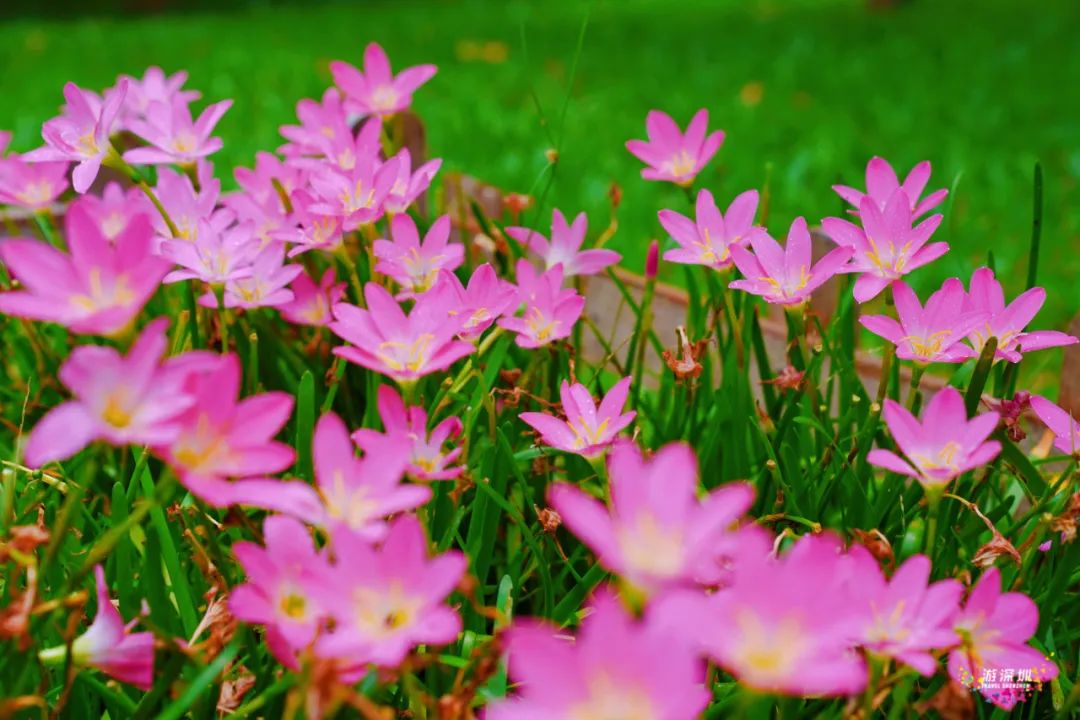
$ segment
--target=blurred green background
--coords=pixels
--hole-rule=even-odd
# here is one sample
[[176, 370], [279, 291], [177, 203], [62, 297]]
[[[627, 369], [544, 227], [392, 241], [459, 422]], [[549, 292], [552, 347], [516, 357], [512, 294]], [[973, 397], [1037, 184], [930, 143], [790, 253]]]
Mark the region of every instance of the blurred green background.
[[[930, 187], [957, 186], [938, 237], [952, 242], [953, 252], [912, 278], [924, 294], [950, 275], [966, 277], [992, 253], [1009, 292], [1022, 290], [1030, 232], [1033, 164], [1041, 160], [1046, 172], [1046, 211], [1040, 280], [1052, 293], [1038, 326], [1063, 326], [1077, 307], [1080, 266], [1080, 132], [1080, 4], [1074, 0], [957, 2], [916, 0], [874, 9], [862, 0], [763, 1], [633, 0], [502, 2], [458, 1], [240, 4], [227, 11], [201, 9], [211, 3], [134, 2], [122, 8], [182, 5], [184, 13], [100, 13], [108, 1], [77, 5], [83, 15], [70, 19], [36, 16], [8, 19], [0, 27], [0, 126], [13, 129], [19, 151], [39, 144], [39, 125], [59, 107], [64, 80], [99, 89], [121, 72], [139, 74], [150, 64], [186, 70], [206, 101], [231, 96], [236, 102], [219, 127], [227, 145], [217, 158], [219, 172], [279, 143], [276, 127], [291, 120], [297, 99], [318, 96], [330, 82], [327, 61], [341, 58], [359, 65], [364, 44], [375, 39], [387, 49], [396, 68], [423, 62], [438, 63], [439, 75], [416, 96], [415, 107], [427, 121], [431, 153], [445, 158], [445, 167], [468, 172], [510, 190], [539, 192], [547, 181], [545, 152], [555, 139], [562, 151], [547, 206], [589, 213], [594, 234], [608, 222], [608, 186], [616, 180], [624, 190], [619, 232], [613, 242], [631, 269], [639, 269], [648, 239], [661, 233], [655, 214], [661, 208], [689, 209], [680, 190], [639, 179], [640, 164], [622, 147], [626, 139], [643, 136], [647, 110], [662, 108], [684, 125], [699, 106], [709, 108], [712, 125], [728, 132], [723, 148], [698, 183], [714, 190], [723, 205], [744, 188], [761, 187], [772, 165], [770, 229], [781, 236], [797, 214], [814, 223], [842, 208], [829, 186], [840, 179], [860, 187], [867, 158], [879, 153], [904, 171], [923, 158], [935, 165]], [[677, 282], [681, 273], [666, 267], [667, 278]]]

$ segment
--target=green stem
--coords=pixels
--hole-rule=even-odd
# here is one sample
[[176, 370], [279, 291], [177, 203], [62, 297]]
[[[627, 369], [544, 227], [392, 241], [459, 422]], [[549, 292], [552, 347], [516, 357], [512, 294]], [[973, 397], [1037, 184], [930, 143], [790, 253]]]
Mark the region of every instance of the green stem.
[[910, 412], [916, 412], [916, 403], [919, 396], [919, 388], [921, 383], [921, 379], [926, 370], [926, 366], [922, 364], [916, 364], [912, 369], [910, 389], [907, 406]]
[[925, 495], [927, 500], [928, 510], [927, 530], [925, 537], [925, 553], [932, 561], [933, 559], [941, 501], [944, 493], [944, 489], [941, 485], [925, 486]]

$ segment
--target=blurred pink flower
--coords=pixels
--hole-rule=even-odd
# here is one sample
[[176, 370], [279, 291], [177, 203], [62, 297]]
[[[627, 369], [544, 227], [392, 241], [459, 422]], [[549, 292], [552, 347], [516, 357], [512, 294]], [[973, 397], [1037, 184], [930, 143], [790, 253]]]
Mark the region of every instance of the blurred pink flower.
[[782, 247], [765, 232], [753, 234], [749, 240], [753, 253], [738, 245], [731, 245], [728, 250], [734, 263], [745, 278], [729, 282], [729, 287], [761, 296], [769, 303], [785, 305], [799, 305], [808, 301], [812, 293], [837, 273], [852, 256], [852, 250], [842, 247], [835, 248], [812, 266], [811, 239], [805, 220], [801, 217], [794, 220], [788, 234], [786, 248]]
[[167, 167], [157, 168], [158, 181], [155, 190], [155, 194], [177, 228], [175, 239], [161, 214], [154, 208], [151, 217], [160, 242], [171, 240], [198, 241], [200, 223], [208, 224], [213, 232], [222, 233], [235, 221], [235, 212], [226, 208], [219, 208], [220, 181], [212, 177], [212, 167], [207, 161], [199, 164], [199, 188], [197, 192], [190, 176]]
[[1080, 425], [1069, 412], [1042, 396], [1032, 395], [1030, 399], [1031, 408], [1039, 418], [1055, 435], [1054, 446], [1061, 452], [1068, 455], [1076, 454], [1080, 448]]
[[749, 190], [739, 195], [733, 200], [724, 214], [719, 212], [712, 195], [708, 190], [700, 190], [696, 202], [696, 216], [694, 220], [672, 210], [661, 210], [658, 215], [661, 224], [680, 247], [666, 251], [663, 256], [666, 261], [677, 263], [702, 265], [718, 270], [730, 268], [733, 264], [730, 254], [730, 247], [735, 245], [746, 247], [752, 239], [767, 235], [763, 227], [753, 225], [758, 203], [758, 194], [756, 190]]
[[340, 147], [353, 140], [353, 135], [340, 92], [335, 88], [328, 88], [324, 93], [321, 101], [309, 99], [301, 99], [297, 104], [297, 115], [301, 125], [287, 125], [279, 127], [279, 131], [289, 142], [280, 147], [279, 151], [288, 158], [311, 157], [325, 156], [329, 147]]
[[626, 148], [648, 166], [640, 172], [643, 178], [649, 180], [668, 181], [684, 186], [689, 186], [698, 174], [717, 152], [724, 139], [724, 132], [719, 130], [707, 135], [708, 111], [702, 108], [693, 117], [684, 135], [671, 117], [658, 110], [649, 111], [646, 120], [648, 141], [636, 140], [627, 141]]
[[870, 331], [896, 345], [896, 357], [926, 364], [935, 362], [962, 363], [978, 354], [962, 340], [987, 321], [987, 313], [982, 310], [962, 311], [965, 295], [962, 283], [957, 278], [950, 278], [928, 298], [925, 307], [921, 305], [914, 291], [904, 281], [895, 281], [892, 286], [895, 307], [899, 320], [885, 315], [867, 315], [859, 317], [859, 322]]
[[844, 185], [833, 185], [834, 191], [854, 207], [853, 214], [858, 214], [864, 199], [868, 198], [873, 201], [879, 210], [884, 211], [896, 190], [902, 189], [909, 203], [909, 207], [913, 218], [918, 218], [941, 204], [949, 192], [944, 188], [932, 192], [926, 198], [919, 200], [931, 175], [931, 165], [927, 160], [916, 164], [902, 183], [898, 179], [897, 174], [889, 163], [881, 157], [873, 157], [868, 163], [866, 169], [866, 193]]
[[221, 285], [229, 282], [252, 277], [254, 260], [260, 249], [253, 235], [253, 225], [247, 223], [220, 230], [206, 220], [199, 220], [196, 226], [195, 240], [168, 240], [161, 243], [160, 254], [181, 267], [165, 276], [165, 283], [173, 283], [196, 278], [211, 285]]
[[333, 321], [332, 307], [339, 302], [345, 293], [346, 283], [337, 283], [334, 268], [328, 268], [323, 274], [320, 284], [316, 285], [310, 276], [303, 272], [297, 275], [290, 286], [294, 296], [292, 300], [278, 306], [278, 310], [287, 321], [295, 324], [319, 326], [326, 326]]
[[[302, 271], [303, 267], [298, 264], [284, 264], [285, 246], [282, 241], [275, 241], [261, 250], [252, 258], [250, 276], [235, 279], [225, 283], [223, 301], [226, 308], [240, 307], [247, 309], [262, 307], [278, 307], [293, 301], [294, 297], [289, 285]], [[200, 302], [211, 307], [217, 307], [217, 298], [209, 292]]]
[[413, 171], [411, 156], [408, 148], [402, 148], [398, 153], [397, 174], [385, 200], [384, 205], [385, 210], [390, 213], [405, 213], [409, 207], [427, 192], [433, 178], [441, 166], [442, 160], [437, 158], [425, 163]]
[[387, 116], [407, 109], [411, 104], [414, 91], [436, 74], [435, 65], [421, 65], [407, 68], [394, 77], [387, 55], [378, 43], [371, 43], [365, 48], [363, 72], [347, 63], [338, 60], [331, 63], [330, 68], [336, 84], [345, 94], [347, 107], [361, 114]]
[[561, 264], [541, 273], [537, 273], [526, 259], [520, 259], [517, 265], [517, 276], [520, 301], [525, 303], [524, 317], [504, 316], [498, 320], [498, 326], [517, 333], [516, 342], [522, 348], [536, 348], [570, 336], [576, 323], [580, 319], [586, 300], [571, 288], [562, 288], [563, 274]]
[[475, 269], [465, 288], [454, 273], [442, 271], [430, 293], [432, 303], [447, 309], [448, 316], [465, 321], [458, 335], [463, 338], [476, 338], [491, 326], [500, 316], [512, 311], [518, 303], [518, 290], [513, 285], [498, 278], [492, 266], [486, 263]]
[[506, 233], [521, 244], [524, 248], [542, 259], [547, 270], [557, 265], [561, 265], [564, 276], [591, 275], [601, 272], [606, 268], [621, 261], [621, 255], [615, 251], [603, 249], [581, 249], [586, 237], [587, 225], [587, 215], [583, 212], [578, 214], [572, 224], [568, 224], [562, 213], [557, 208], [553, 212], [550, 241], [541, 234], [528, 228], [520, 227], [505, 227]]
[[544, 443], [553, 448], [581, 455], [588, 458], [600, 455], [614, 442], [620, 432], [630, 424], [636, 415], [635, 411], [623, 412], [632, 379], [628, 376], [621, 379], [610, 389], [597, 407], [587, 387], [581, 384], [570, 385], [565, 379], [561, 386], [561, 399], [565, 420], [549, 414], [534, 412], [519, 413], [521, 420], [539, 432]]
[[399, 300], [413, 298], [426, 292], [433, 286], [441, 270], [452, 271], [459, 267], [464, 260], [464, 245], [457, 242], [449, 242], [451, 226], [449, 215], [444, 215], [435, 220], [421, 242], [414, 219], [406, 214], [394, 215], [390, 223], [391, 240], [380, 239], [373, 242], [373, 254], [378, 260], [374, 271], [390, 276], [403, 290], [398, 296]]
[[69, 163], [63, 161], [53, 162], [26, 162], [18, 155], [12, 154], [0, 160], [0, 204], [6, 204], [33, 210], [45, 209], [52, 205], [68, 187], [67, 175]]
[[127, 82], [127, 90], [122, 110], [124, 125], [130, 125], [132, 121], [145, 119], [152, 105], [162, 103], [170, 106], [175, 103], [188, 104], [200, 98], [201, 92], [181, 89], [189, 77], [187, 71], [179, 71], [167, 77], [160, 67], [152, 66], [146, 69], [141, 79], [122, 74], [121, 79]]
[[81, 205], [96, 224], [106, 239], [115, 244], [117, 238], [125, 231], [136, 216], [143, 215], [152, 221], [158, 213], [139, 188], [130, 186], [126, 191], [119, 183], [110, 182], [105, 187], [101, 197], [90, 194], [84, 195], [75, 202]]
[[127, 150], [123, 156], [125, 161], [134, 165], [147, 164], [190, 164], [200, 158], [206, 157], [221, 149], [223, 142], [219, 137], [210, 137], [215, 127], [233, 103], [229, 99], [210, 105], [193, 121], [188, 103], [174, 97], [171, 102], [153, 102], [148, 109], [144, 120], [130, 122], [131, 129], [150, 145]]

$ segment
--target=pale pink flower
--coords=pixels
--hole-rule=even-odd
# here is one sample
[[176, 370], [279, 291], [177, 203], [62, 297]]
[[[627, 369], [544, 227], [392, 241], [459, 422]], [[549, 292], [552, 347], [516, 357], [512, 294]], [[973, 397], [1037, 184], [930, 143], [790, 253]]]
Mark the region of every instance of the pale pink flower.
[[635, 140], [627, 141], [626, 146], [629, 151], [649, 166], [641, 171], [641, 176], [648, 180], [668, 181], [684, 186], [689, 186], [698, 174], [717, 152], [724, 139], [724, 132], [719, 130], [707, 135], [708, 111], [702, 108], [693, 117], [684, 135], [672, 118], [659, 110], [651, 110], [645, 119], [649, 141]]
[[107, 240], [115, 244], [118, 237], [125, 231], [136, 216], [144, 215], [153, 222], [158, 212], [138, 187], [131, 187], [126, 190], [118, 183], [110, 182], [105, 187], [101, 196], [86, 194], [77, 201], [86, 210]]
[[881, 157], [873, 157], [868, 163], [866, 169], [866, 194], [852, 187], [837, 184], [833, 186], [834, 191], [855, 208], [852, 213], [857, 215], [864, 198], [870, 198], [882, 212], [897, 189], [902, 189], [909, 202], [910, 210], [913, 218], [918, 218], [941, 204], [949, 192], [944, 188], [932, 192], [926, 198], [919, 200], [931, 175], [931, 165], [927, 160], [916, 164], [902, 183], [898, 179], [897, 174], [889, 163]]
[[125, 161], [132, 164], [189, 164], [208, 156], [221, 149], [223, 142], [219, 137], [210, 137], [215, 127], [232, 104], [232, 100], [228, 99], [208, 106], [194, 122], [188, 104], [176, 97], [170, 102], [156, 102], [151, 104], [147, 111], [145, 120], [137, 120], [130, 123], [131, 129], [150, 145], [129, 150], [122, 155]]
[[353, 171], [344, 171], [328, 166], [323, 166], [313, 171], [310, 178], [310, 187], [313, 201], [308, 208], [311, 213], [339, 217], [345, 231], [352, 231], [363, 225], [377, 221], [384, 213], [383, 203], [392, 187], [397, 171], [397, 157], [382, 164], [374, 155], [365, 154], [359, 158]]
[[220, 231], [206, 220], [200, 220], [196, 226], [196, 240], [168, 240], [161, 243], [160, 254], [181, 267], [165, 276], [166, 284], [192, 279], [197, 279], [212, 285], [219, 285], [253, 276], [253, 261], [260, 249], [253, 235], [253, 226], [249, 223], [233, 226]]
[[295, 245], [288, 253], [291, 258], [311, 250], [317, 250], [327, 253], [335, 253], [343, 247], [344, 233], [342, 216], [326, 215], [313, 211], [311, 207], [320, 203], [307, 190], [301, 189], [292, 194], [293, 212], [292, 220], [296, 222], [296, 226], [286, 226], [278, 230], [273, 237]]
[[405, 110], [411, 105], [413, 92], [437, 73], [435, 65], [421, 65], [407, 68], [394, 76], [387, 55], [378, 43], [371, 43], [365, 48], [363, 73], [351, 64], [340, 61], [332, 62], [330, 66], [335, 83], [345, 94], [347, 107], [360, 114], [386, 116]]
[[536, 348], [570, 336], [584, 309], [585, 299], [571, 288], [562, 288], [563, 274], [561, 264], [542, 273], [537, 273], [526, 259], [520, 259], [517, 265], [517, 276], [520, 301], [526, 303], [523, 317], [505, 316], [498, 320], [499, 326], [518, 334], [515, 341], [522, 348]]
[[492, 266], [487, 262], [475, 269], [466, 288], [454, 273], [443, 271], [430, 292], [432, 302], [447, 308], [448, 316], [464, 319], [464, 324], [459, 333], [459, 337], [473, 339], [479, 336], [504, 314], [513, 310], [518, 300], [518, 292], [515, 286], [498, 278]]
[[921, 421], [917, 419], [902, 405], [890, 399], [885, 400], [883, 417], [897, 445], [909, 461], [888, 450], [875, 448], [866, 457], [870, 463], [894, 472], [913, 477], [928, 486], [944, 485], [965, 472], [988, 463], [1000, 453], [1001, 445], [997, 440], [986, 440], [996, 428], [1000, 417], [996, 412], [985, 413], [968, 420], [963, 398], [957, 389], [947, 386], [933, 396], [923, 411]]
[[280, 126], [279, 131], [289, 142], [279, 147], [279, 152], [290, 158], [324, 156], [328, 147], [339, 147], [353, 140], [353, 134], [340, 92], [335, 88], [328, 88], [323, 95], [322, 102], [304, 98], [297, 103], [297, 115], [301, 124]]
[[1061, 452], [1068, 455], [1076, 454], [1080, 447], [1080, 425], [1070, 413], [1042, 396], [1032, 395], [1030, 399], [1031, 408], [1039, 418], [1055, 435], [1054, 446]]
[[151, 217], [160, 242], [174, 239], [195, 242], [199, 240], [199, 228], [202, 223], [208, 224], [213, 232], [221, 233], [234, 223], [235, 215], [230, 209], [218, 209], [220, 194], [220, 181], [212, 177], [212, 166], [208, 163], [199, 163], [199, 190], [197, 191], [189, 176], [166, 167], [157, 170], [158, 182], [155, 189], [155, 194], [177, 228], [175, 239], [161, 214], [154, 208]]
[[319, 326], [326, 326], [333, 321], [332, 307], [344, 297], [346, 282], [337, 283], [334, 268], [328, 268], [323, 274], [321, 281], [316, 285], [310, 276], [303, 272], [297, 275], [290, 286], [294, 296], [292, 300], [278, 306], [278, 310], [287, 321], [295, 324]]
[[442, 160], [437, 158], [425, 163], [413, 171], [411, 156], [408, 148], [404, 148], [397, 153], [398, 161], [397, 172], [384, 203], [385, 210], [390, 213], [403, 213], [427, 191], [433, 178], [441, 166]]
[[153, 236], [149, 220], [144, 214], [133, 218], [123, 232], [111, 242], [103, 234], [85, 207], [75, 202], [65, 215], [65, 236], [71, 254], [65, 253], [44, 242], [25, 238], [12, 238], [0, 241], [0, 256], [11, 274], [19, 280], [23, 289], [0, 294], [0, 311], [11, 315], [58, 323], [77, 333], [111, 335], [121, 331], [131, 323], [157, 289], [170, 265], [152, 253]]
[[201, 92], [181, 89], [189, 77], [187, 71], [178, 71], [168, 77], [160, 67], [152, 66], [145, 70], [142, 79], [122, 74], [121, 79], [126, 81], [128, 88], [122, 111], [125, 125], [130, 125], [132, 121], [145, 119], [152, 105], [162, 103], [170, 106], [175, 103], [188, 104], [200, 98]]
[[59, 197], [68, 187], [67, 174], [69, 163], [63, 161], [53, 162], [26, 162], [19, 155], [13, 154], [0, 160], [0, 204], [6, 204], [33, 210], [45, 209], [56, 202]]
[[581, 455], [588, 458], [600, 455], [613, 443], [623, 429], [630, 425], [636, 415], [635, 411], [623, 412], [632, 379], [628, 376], [621, 379], [612, 387], [598, 405], [594, 401], [588, 388], [580, 383], [572, 385], [564, 380], [561, 386], [561, 401], [565, 420], [549, 414], [534, 412], [522, 412], [519, 417], [539, 433], [544, 444], [557, 449]]
[[519, 688], [516, 695], [489, 705], [486, 720], [543, 720], [589, 718], [676, 720], [698, 717], [712, 697], [705, 685], [705, 668], [689, 644], [677, 642], [647, 614], [641, 621], [628, 614], [612, 591], [606, 588], [595, 592], [574, 643], [555, 627], [529, 620], [515, 621], [506, 638], [510, 677]]
[[506, 233], [521, 244], [524, 248], [543, 259], [546, 270], [560, 264], [565, 277], [596, 274], [621, 261], [621, 255], [615, 251], [603, 249], [593, 249], [581, 250], [587, 231], [587, 215], [583, 212], [578, 214], [572, 224], [568, 224], [562, 213], [556, 209], [553, 213], [550, 241], [541, 234], [528, 228], [520, 227], [506, 227]]
[[[226, 308], [239, 307], [249, 309], [260, 307], [277, 307], [293, 301], [294, 297], [289, 285], [303, 270], [302, 266], [297, 264], [284, 264], [285, 247], [283, 242], [277, 241], [265, 247], [254, 256], [251, 263], [251, 272], [249, 276], [232, 280], [225, 283], [223, 301]], [[201, 298], [199, 303], [213, 307], [218, 307], [216, 297], [210, 293]]]
[[414, 220], [407, 213], [393, 216], [390, 225], [392, 240], [380, 239], [373, 242], [373, 254], [378, 260], [374, 271], [391, 276], [403, 290], [398, 296], [398, 300], [412, 298], [427, 292], [434, 284], [441, 270], [453, 271], [464, 262], [464, 244], [449, 241], [451, 226], [449, 215], [444, 215], [435, 220], [421, 242]]
[[732, 246], [746, 247], [751, 240], [766, 235], [764, 228], [754, 225], [758, 202], [757, 190], [749, 190], [737, 196], [731, 203], [725, 213], [721, 214], [715, 203], [712, 193], [707, 190], [700, 190], [696, 202], [696, 216], [694, 220], [672, 210], [661, 210], [658, 215], [661, 224], [680, 247], [665, 251], [663, 258], [669, 262], [701, 265], [718, 270], [729, 268], [734, 264], [729, 251]]
[[851, 249], [842, 247], [835, 248], [813, 265], [811, 251], [811, 239], [804, 217], [793, 220], [784, 249], [765, 232], [752, 235], [749, 240], [753, 253], [738, 245], [731, 245], [728, 250], [734, 263], [745, 278], [729, 282], [729, 287], [761, 296], [769, 303], [784, 305], [800, 305], [809, 301], [811, 294], [843, 268], [852, 255]]

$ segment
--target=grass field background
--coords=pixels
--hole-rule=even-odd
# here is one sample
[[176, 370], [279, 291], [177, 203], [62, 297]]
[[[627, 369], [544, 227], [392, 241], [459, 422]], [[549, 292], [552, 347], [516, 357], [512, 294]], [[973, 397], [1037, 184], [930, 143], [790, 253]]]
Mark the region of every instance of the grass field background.
[[625, 194], [614, 244], [632, 269], [640, 266], [648, 239], [661, 233], [655, 214], [660, 207], [688, 208], [682, 192], [637, 178], [639, 164], [623, 147], [624, 140], [644, 135], [644, 115], [657, 106], [684, 122], [702, 105], [728, 136], [716, 160], [699, 180], [725, 203], [744, 188], [761, 186], [772, 166], [770, 229], [782, 235], [793, 216], [805, 215], [812, 223], [841, 209], [829, 186], [839, 179], [861, 186], [865, 160], [878, 153], [905, 170], [921, 158], [934, 162], [933, 186], [956, 186], [940, 236], [954, 244], [952, 253], [912, 278], [925, 294], [948, 275], [966, 276], [992, 252], [1009, 291], [1022, 290], [1030, 232], [1033, 164], [1042, 161], [1046, 175], [1046, 211], [1040, 280], [1051, 292], [1039, 326], [1064, 326], [1076, 303], [1080, 263], [1080, 51], [1075, 50], [1080, 3], [1058, 0], [1042, 2], [908, 2], [884, 12], [852, 0], [722, 2], [630, 0], [503, 2], [372, 2], [245, 6], [228, 12], [138, 16], [85, 16], [75, 20], [18, 19], [0, 25], [0, 126], [15, 130], [17, 150], [38, 145], [40, 123], [56, 111], [66, 79], [95, 89], [156, 63], [171, 71], [186, 68], [206, 99], [234, 98], [236, 103], [218, 128], [227, 145], [217, 158], [219, 169], [250, 162], [256, 151], [278, 145], [277, 127], [292, 119], [296, 99], [318, 96], [331, 81], [326, 64], [334, 58], [359, 63], [363, 46], [372, 39], [384, 44], [396, 67], [423, 62], [438, 63], [440, 73], [415, 99], [427, 123], [431, 153], [446, 158], [444, 167], [463, 170], [511, 190], [541, 192], [549, 179], [544, 152], [555, 143], [562, 151], [546, 206], [588, 212], [595, 230], [607, 222], [607, 189], [617, 179]]

